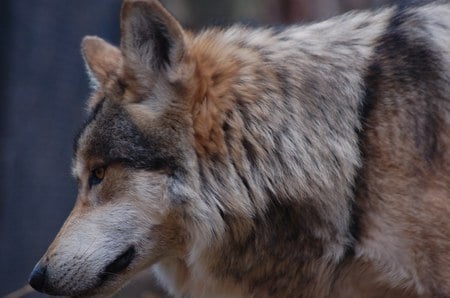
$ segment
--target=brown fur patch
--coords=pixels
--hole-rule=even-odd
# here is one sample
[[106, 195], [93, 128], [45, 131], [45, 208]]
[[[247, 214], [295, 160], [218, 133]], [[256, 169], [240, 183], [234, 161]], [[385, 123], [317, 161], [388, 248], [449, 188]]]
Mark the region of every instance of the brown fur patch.
[[88, 36], [83, 39], [82, 44], [82, 49], [83, 55], [88, 66], [90, 70], [93, 74], [100, 84], [104, 84], [108, 81], [110, 77], [114, 75], [122, 63], [122, 55], [119, 49], [113, 46], [102, 39], [97, 37], [92, 36]]
[[[196, 149], [201, 156], [207, 154], [212, 155], [217, 154], [222, 155], [226, 153], [222, 124], [226, 113], [231, 110], [235, 103], [235, 99], [230, 92], [233, 81], [240, 66], [238, 61], [232, 59], [231, 57], [227, 58], [229, 49], [220, 48], [216, 45], [209, 43], [206, 39], [194, 45], [192, 51], [196, 59], [197, 65], [196, 75], [199, 88], [192, 106], [193, 120], [193, 126], [195, 134], [196, 145]], [[222, 59], [217, 58], [222, 57]]]

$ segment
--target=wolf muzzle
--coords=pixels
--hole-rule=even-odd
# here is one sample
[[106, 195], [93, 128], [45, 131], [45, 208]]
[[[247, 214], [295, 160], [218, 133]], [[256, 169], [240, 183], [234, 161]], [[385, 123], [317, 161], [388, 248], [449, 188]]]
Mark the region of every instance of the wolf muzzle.
[[[61, 295], [61, 293], [66, 293], [66, 289], [58, 289], [58, 286], [54, 286], [59, 282], [52, 281], [48, 273], [48, 264], [43, 264], [42, 260], [37, 263], [32, 272], [29, 279], [29, 283], [36, 291], [44, 293], [51, 295]], [[127, 269], [136, 256], [136, 250], [134, 246], [130, 246], [128, 249], [121, 254], [113, 261], [106, 265], [102, 272], [97, 275], [98, 281], [96, 287], [100, 286], [110, 278], [122, 272]]]

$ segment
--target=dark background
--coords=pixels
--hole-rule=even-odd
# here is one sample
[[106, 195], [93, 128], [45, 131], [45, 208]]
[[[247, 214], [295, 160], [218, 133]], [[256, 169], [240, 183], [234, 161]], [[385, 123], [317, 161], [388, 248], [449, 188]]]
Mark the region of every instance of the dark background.
[[[97, 35], [115, 44], [119, 42], [119, 24], [120, 0], [0, 0], [0, 216], [0, 297], [24, 286], [34, 265], [45, 251], [73, 206], [76, 194], [76, 184], [70, 176], [72, 149], [72, 139], [85, 118], [84, 105], [89, 94], [88, 83], [79, 49], [82, 37], [86, 35]], [[218, 1], [204, 0], [165, 0], [164, 4], [189, 28], [199, 28], [205, 25], [223, 25], [238, 21], [254, 24], [275, 24], [322, 19], [350, 9], [374, 7], [394, 1], [372, 0], [239, 0]], [[138, 281], [120, 295], [154, 297], [152, 283]], [[39, 296], [35, 292], [26, 296]], [[30, 293], [29, 289], [25, 288], [23, 293]], [[404, 4], [409, 1], [395, 1]]]

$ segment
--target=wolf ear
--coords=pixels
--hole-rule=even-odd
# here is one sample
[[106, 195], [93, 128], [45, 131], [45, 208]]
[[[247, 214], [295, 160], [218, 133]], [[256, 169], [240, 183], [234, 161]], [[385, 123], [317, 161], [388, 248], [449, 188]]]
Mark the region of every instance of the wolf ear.
[[152, 73], [157, 72], [176, 65], [181, 59], [184, 53], [184, 33], [182, 27], [172, 15], [156, 0], [125, 0], [121, 13], [121, 49], [127, 60], [140, 66], [146, 66]]
[[83, 38], [81, 47], [82, 49], [82, 53], [89, 76], [92, 84], [97, 87], [106, 83], [110, 77], [116, 73], [122, 62], [122, 55], [119, 49], [100, 38], [93, 36], [87, 36]]

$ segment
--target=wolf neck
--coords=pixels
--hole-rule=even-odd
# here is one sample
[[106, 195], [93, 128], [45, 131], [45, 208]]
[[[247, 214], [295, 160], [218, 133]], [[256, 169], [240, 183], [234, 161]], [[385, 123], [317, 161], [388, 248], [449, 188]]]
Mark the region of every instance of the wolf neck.
[[[360, 160], [357, 133], [361, 126], [358, 113], [364, 92], [361, 87], [365, 69], [371, 54], [370, 46], [384, 28], [380, 25], [361, 35], [355, 28], [360, 27], [367, 18], [387, 18], [387, 13], [380, 15], [362, 15], [359, 19], [354, 17], [346, 36], [333, 36], [334, 26], [347, 24], [345, 17], [305, 28], [291, 27], [280, 33], [269, 30], [251, 31], [237, 27], [224, 31], [205, 31], [193, 41], [192, 50], [197, 59], [205, 95], [193, 106], [193, 118], [200, 185], [200, 196], [207, 209], [208, 226], [204, 226], [213, 239], [203, 239], [205, 233], [195, 238], [189, 262], [204, 270], [238, 284], [244, 284], [262, 294], [272, 291], [280, 294], [284, 278], [299, 268], [308, 268], [298, 276], [308, 276], [312, 279], [319, 278], [317, 274], [333, 267], [327, 264], [338, 263], [353, 240], [349, 230], [354, 181]], [[281, 277], [270, 290], [260, 284], [267, 276], [277, 274]]]

